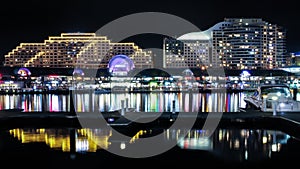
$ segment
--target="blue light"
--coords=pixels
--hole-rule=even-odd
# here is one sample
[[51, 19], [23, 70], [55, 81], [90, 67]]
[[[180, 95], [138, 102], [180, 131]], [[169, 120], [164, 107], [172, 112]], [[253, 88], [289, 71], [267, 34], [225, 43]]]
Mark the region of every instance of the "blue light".
[[117, 55], [115, 56], [110, 60], [108, 66], [110, 74], [111, 73], [119, 73], [123, 72], [127, 73], [133, 69], [135, 68], [133, 67], [135, 67], [133, 62], [128, 56], [124, 55]]
[[243, 72], [239, 75], [243, 77], [248, 77], [252, 75], [247, 71], [246, 70], [242, 71]]
[[108, 118], [109, 123], [110, 122], [113, 122], [114, 120], [114, 118]]

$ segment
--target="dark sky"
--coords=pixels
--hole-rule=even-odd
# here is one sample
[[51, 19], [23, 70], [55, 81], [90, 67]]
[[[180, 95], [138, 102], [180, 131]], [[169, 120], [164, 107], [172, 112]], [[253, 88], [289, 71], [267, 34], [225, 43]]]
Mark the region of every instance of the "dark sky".
[[[3, 2], [0, 6], [1, 35], [0, 44], [0, 59], [2, 60], [4, 56], [22, 42], [42, 42], [50, 36], [57, 36], [64, 32], [95, 32], [104, 25], [122, 16], [139, 12], [163, 12], [178, 16], [198, 26], [200, 30], [205, 30], [217, 23], [222, 21], [226, 18], [233, 17], [254, 17], [261, 18], [267, 22], [276, 24], [284, 27], [287, 31], [287, 44], [288, 52], [300, 51], [300, 13], [297, 1], [293, 0], [276, 1], [272, 0], [243, 0], [239, 1], [235, 0], [208, 0], [204, 1], [176, 0], [170, 1], [166, 0], [156, 1], [142, 1], [138, 2], [129, 0], [122, 1], [110, 0], [53, 0], [49, 1], [33, 0], [20, 1], [10, 0]], [[136, 39], [136, 43], [143, 48], [160, 47], [162, 40], [154, 36], [146, 38]]]

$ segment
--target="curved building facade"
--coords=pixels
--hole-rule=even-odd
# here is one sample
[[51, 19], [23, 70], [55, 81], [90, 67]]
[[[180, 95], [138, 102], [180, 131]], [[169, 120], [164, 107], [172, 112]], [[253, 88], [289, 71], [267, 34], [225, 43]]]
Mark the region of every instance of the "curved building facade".
[[178, 38], [170, 38], [164, 39], [164, 68], [178, 68], [183, 66], [186, 67], [200, 67], [203, 69], [211, 67], [223, 67], [227, 69], [271, 69], [285, 66], [287, 65], [286, 36], [286, 30], [275, 24], [271, 24], [258, 18], [227, 18], [222, 22], [218, 23], [206, 31], [198, 32], [194, 32], [183, 35]]
[[128, 73], [129, 72], [135, 68], [135, 66], [133, 62], [128, 56], [124, 55], [116, 55], [109, 61], [108, 68], [110, 74], [114, 76], [126, 76]]

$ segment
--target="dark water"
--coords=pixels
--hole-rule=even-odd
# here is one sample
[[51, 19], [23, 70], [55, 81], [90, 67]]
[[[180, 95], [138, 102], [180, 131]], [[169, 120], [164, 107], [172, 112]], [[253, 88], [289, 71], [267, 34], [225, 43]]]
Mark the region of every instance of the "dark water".
[[[118, 93], [114, 94], [75, 94], [73, 98], [76, 111], [78, 112], [97, 111], [103, 112], [121, 109], [123, 100], [124, 106], [127, 106], [141, 112], [154, 112], [173, 111], [173, 110], [182, 112], [189, 111], [193, 111], [210, 112], [214, 111], [219, 112], [234, 112], [239, 111], [239, 107], [245, 107], [244, 96], [249, 93], [193, 93], [192, 94], [186, 93]], [[7, 109], [24, 109], [25, 112], [34, 111], [48, 111], [52, 112], [63, 111], [70, 111], [70, 99], [69, 95], [45, 94], [25, 94], [23, 95], [0, 95], [0, 110]]]
[[[225, 125], [213, 131], [204, 130], [200, 127], [191, 129], [179, 128], [151, 127], [147, 128], [124, 126], [115, 129], [111, 127], [93, 128], [59, 127], [41, 128], [32, 124], [27, 127], [15, 128], [0, 127], [0, 157], [2, 166], [7, 165], [11, 168], [96, 168], [119, 167], [123, 168], [142, 167], [175, 167], [182, 166], [186, 168], [221, 168], [225, 167], [238, 168], [256, 168], [298, 165], [300, 154], [300, 142], [298, 138], [278, 130], [266, 128], [244, 128], [236, 126]], [[202, 93], [190, 95], [169, 93], [137, 94], [123, 94], [103, 94], [99, 95], [77, 94], [73, 98], [76, 111], [108, 111], [121, 108], [122, 102], [138, 111], [153, 112], [171, 111], [175, 99], [175, 110], [187, 111], [191, 110], [196, 111], [210, 112], [217, 111], [227, 111], [234, 112], [244, 105], [242, 98], [248, 93], [233, 93], [224, 95], [217, 93]], [[66, 95], [0, 95], [0, 109], [17, 108], [22, 108], [26, 111], [70, 111], [70, 97]], [[148, 157], [140, 158], [135, 156], [136, 152], [146, 154], [170, 146], [167, 150]], [[145, 144], [147, 139], [156, 138], [151, 144]], [[118, 137], [120, 133], [126, 137]]]
[[[111, 128], [24, 128], [2, 129], [0, 132], [0, 153], [3, 164], [7, 163], [9, 167], [19, 166], [33, 168], [92, 168], [115, 167], [121, 165], [120, 167], [170, 167], [180, 166], [201, 168], [202, 167], [208, 168], [231, 167], [236, 168], [267, 167], [275, 166], [280, 164], [289, 165], [297, 163], [300, 153], [300, 141], [296, 138], [280, 131], [267, 129], [227, 128], [218, 128], [214, 131], [210, 131], [194, 128], [189, 130], [181, 129], [164, 129], [160, 128], [128, 130], [125, 128], [121, 130], [115, 130]], [[137, 145], [143, 143], [145, 139], [153, 137], [159, 134], [162, 136], [156, 143], [149, 145], [148, 150], [163, 145], [167, 145], [172, 142], [176, 143], [171, 149], [153, 156], [145, 158], [130, 158], [117, 155], [110, 151], [118, 149], [121, 152], [133, 148]], [[127, 135], [129, 139], [121, 140], [115, 136], [119, 131]]]

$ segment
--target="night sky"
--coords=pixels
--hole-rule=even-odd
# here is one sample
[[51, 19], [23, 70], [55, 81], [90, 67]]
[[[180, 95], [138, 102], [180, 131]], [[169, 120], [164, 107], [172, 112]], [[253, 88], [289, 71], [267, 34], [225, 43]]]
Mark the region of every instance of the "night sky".
[[[23, 42], [33, 42], [37, 43], [42, 42], [50, 36], [58, 36], [63, 32], [95, 32], [104, 25], [123, 16], [140, 12], [163, 12], [178, 16], [192, 23], [202, 30], [206, 30], [215, 24], [224, 20], [224, 18], [237, 17], [245, 18], [250, 17], [261, 18], [265, 21], [282, 26], [287, 29], [287, 44], [288, 52], [293, 52], [300, 51], [300, 15], [299, 8], [296, 0], [286, 0], [278, 2], [273, 0], [243, 0], [239, 1], [235, 0], [209, 0], [205, 1], [201, 0], [195, 1], [186, 0], [182, 1], [158, 1], [154, 2], [148, 1], [140, 1], [140, 3], [128, 0], [122, 1], [109, 0], [105, 1], [101, 0], [53, 0], [49, 1], [33, 0], [20, 1], [11, 0], [3, 2], [0, 6], [1, 35], [0, 44], [0, 59], [2, 62], [4, 55]], [[142, 35], [138, 38], [126, 39], [131, 40], [138, 44], [142, 48], [161, 48], [162, 40], [160, 36], [150, 35]]]

